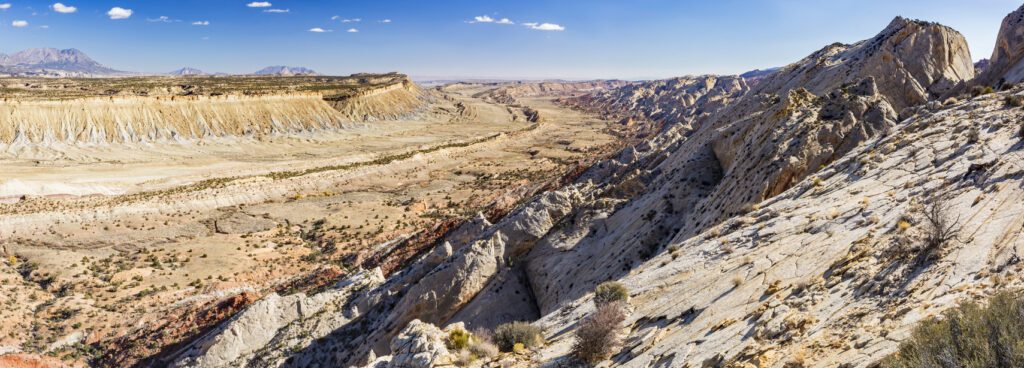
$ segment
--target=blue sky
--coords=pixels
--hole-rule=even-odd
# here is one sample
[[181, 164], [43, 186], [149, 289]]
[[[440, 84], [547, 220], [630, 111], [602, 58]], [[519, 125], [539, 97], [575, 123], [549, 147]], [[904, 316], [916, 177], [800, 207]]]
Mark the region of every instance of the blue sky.
[[[222, 0], [60, 0], [64, 7], [54, 7], [56, 1], [0, 0], [0, 52], [9, 53], [32, 47], [79, 48], [102, 63], [118, 69], [143, 72], [167, 72], [187, 65], [211, 72], [251, 72], [269, 65], [305, 66], [327, 74], [396, 71], [422, 77], [540, 78], [656, 78], [705, 73], [728, 74], [787, 64], [833, 42], [851, 42], [874, 36], [896, 15], [935, 21], [954, 27], [968, 37], [974, 60], [990, 56], [1002, 17], [1021, 5], [1021, 0], [669, 0], [325, 0], [313, 1], [281, 0], [250, 1]], [[115, 6], [132, 12], [119, 11], [110, 12]], [[499, 24], [504, 17], [514, 24]]]

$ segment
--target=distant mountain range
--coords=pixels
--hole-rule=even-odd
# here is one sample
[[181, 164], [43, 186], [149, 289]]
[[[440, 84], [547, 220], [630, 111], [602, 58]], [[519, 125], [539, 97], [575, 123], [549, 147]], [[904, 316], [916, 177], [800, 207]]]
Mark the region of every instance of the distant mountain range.
[[20, 51], [11, 55], [0, 54], [0, 74], [17, 75], [71, 76], [103, 76], [124, 75], [131, 74], [107, 67], [95, 61], [79, 50], [75, 49], [60, 50], [52, 48], [37, 48]]
[[272, 66], [261, 69], [253, 74], [258, 75], [290, 76], [313, 76], [320, 74], [308, 68], [302, 67], [280, 66]]
[[169, 75], [176, 76], [194, 76], [209, 75], [201, 70], [189, 67], [185, 67], [171, 72], [170, 71]]
[[[0, 76], [32, 76], [55, 77], [99, 77], [137, 75], [141, 74], [122, 71], [111, 68], [97, 62], [81, 51], [76, 49], [35, 48], [21, 51], [9, 55], [0, 53]], [[320, 74], [308, 68], [289, 66], [270, 66], [255, 72], [251, 75], [272, 76], [311, 76]], [[174, 76], [218, 76], [229, 75], [224, 73], [208, 73], [192, 67], [185, 67], [166, 74]]]

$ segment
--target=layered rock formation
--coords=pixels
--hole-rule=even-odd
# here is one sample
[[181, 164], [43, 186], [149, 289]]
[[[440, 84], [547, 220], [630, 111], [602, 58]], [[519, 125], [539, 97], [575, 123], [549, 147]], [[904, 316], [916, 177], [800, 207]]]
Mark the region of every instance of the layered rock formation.
[[597, 113], [610, 114], [618, 117], [651, 120], [661, 124], [682, 124], [686, 130], [692, 130], [699, 126], [702, 121], [725, 106], [747, 93], [749, 88], [744, 78], [709, 76], [685, 77], [663, 80], [630, 84], [614, 89], [597, 92], [575, 98], [562, 100], [569, 106]]
[[219, 93], [197, 94], [192, 90], [183, 90], [176, 95], [146, 95], [102, 97], [86, 97], [67, 100], [32, 98], [9, 98], [0, 102], [0, 144], [9, 150], [28, 145], [133, 143], [150, 142], [176, 142], [217, 137], [262, 137], [270, 135], [342, 129], [356, 122], [397, 118], [411, 113], [421, 105], [421, 92], [415, 84], [400, 74], [381, 80], [373, 80], [361, 86], [340, 88], [327, 85], [323, 91], [309, 92], [283, 90], [276, 93]]
[[1022, 6], [1005, 17], [1001, 24], [994, 50], [985, 67], [985, 71], [979, 76], [977, 82], [981, 84], [998, 87], [1007, 84], [1017, 83], [1024, 79], [1024, 6]]

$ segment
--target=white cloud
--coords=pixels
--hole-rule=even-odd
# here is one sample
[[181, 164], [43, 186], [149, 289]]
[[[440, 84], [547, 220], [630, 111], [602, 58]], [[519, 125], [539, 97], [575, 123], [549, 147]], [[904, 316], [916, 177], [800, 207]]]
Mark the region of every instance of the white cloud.
[[47, 25], [41, 25], [43, 26], [39, 26], [39, 28], [43, 29], [47, 29], [51, 28]]
[[529, 28], [534, 30], [549, 31], [564, 31], [565, 27], [557, 24], [549, 23], [523, 23], [523, 25]]
[[66, 14], [75, 13], [77, 10], [77, 8], [73, 6], [68, 6], [61, 3], [55, 3], [50, 7], [56, 12]]
[[208, 21], [195, 21], [190, 24], [197, 26], [207, 26], [211, 23]]
[[515, 24], [514, 22], [507, 18], [503, 18], [495, 22], [497, 24], [510, 25]]
[[346, 32], [351, 33], [358, 33], [359, 31], [359, 30], [355, 28], [351, 28], [346, 31]]
[[27, 21], [23, 20], [14, 20], [12, 23], [12, 27], [19, 28], [26, 27], [30, 24]]
[[265, 13], [289, 13], [290, 11], [290, 9], [268, 9], [263, 11]]
[[379, 22], [381, 23], [392, 23], [392, 20], [390, 19], [384, 19]]
[[13, 6], [9, 3], [0, 3], [0, 10], [6, 10], [11, 8]]
[[310, 32], [316, 33], [320, 33], [333, 32], [333, 30], [329, 30], [329, 29], [326, 30], [322, 28], [318, 27], [315, 27], [308, 30]]
[[475, 16], [473, 21], [469, 21], [469, 23], [490, 23], [494, 22], [494, 19], [489, 16], [485, 15], [481, 15], [483, 16]]
[[360, 18], [356, 18], [352, 19], [345, 19], [341, 20], [341, 23], [357, 23], [361, 22], [362, 19]]
[[177, 22], [181, 21], [179, 20], [170, 19], [170, 18], [166, 16], [160, 16], [160, 17], [153, 19], [148, 19], [147, 17], [147, 21], [152, 22], [159, 22], [166, 23]]
[[110, 19], [115, 20], [126, 19], [130, 17], [133, 13], [132, 9], [127, 9], [119, 7], [112, 7], [107, 13]]
[[273, 5], [269, 2], [263, 1], [256, 1], [249, 3], [246, 5], [247, 7], [256, 8], [270, 7]]
[[333, 20], [337, 20], [341, 17], [337, 15], [332, 16], [330, 19]]

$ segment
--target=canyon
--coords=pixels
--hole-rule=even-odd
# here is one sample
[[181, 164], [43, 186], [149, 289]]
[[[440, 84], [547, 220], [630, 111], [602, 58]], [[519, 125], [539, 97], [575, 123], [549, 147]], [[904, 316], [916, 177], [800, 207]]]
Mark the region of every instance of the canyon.
[[[611, 326], [618, 342], [596, 366], [660, 367], [877, 367], [914, 333], [914, 327], [964, 302], [1023, 287], [1019, 260], [1024, 243], [1024, 87], [1020, 86], [1024, 5], [1006, 16], [988, 64], [977, 69], [965, 37], [951, 27], [897, 16], [878, 33], [860, 42], [828, 45], [788, 65], [738, 76], [703, 75], [646, 81], [459, 82], [425, 88], [400, 73], [347, 76], [235, 77], [193, 76], [115, 78], [111, 80], [0, 78], [0, 256], [0, 363], [12, 366], [185, 367], [561, 367], [582, 365], [575, 352], [581, 327], [603, 307], [594, 290], [610, 281], [624, 288], [621, 325]], [[454, 342], [463, 333], [471, 343], [520, 320], [538, 329], [543, 343], [476, 355]]]

